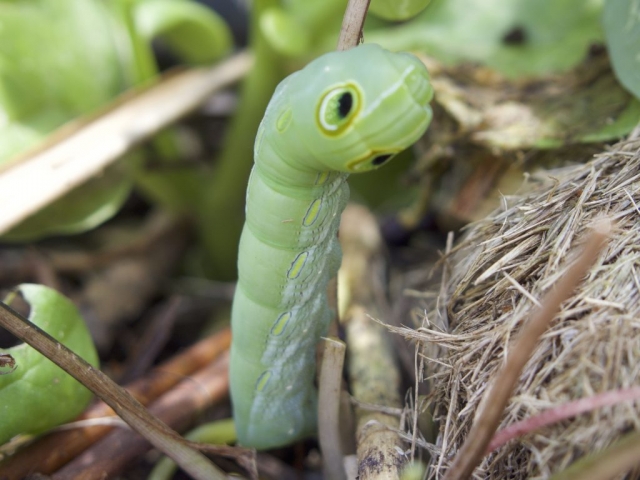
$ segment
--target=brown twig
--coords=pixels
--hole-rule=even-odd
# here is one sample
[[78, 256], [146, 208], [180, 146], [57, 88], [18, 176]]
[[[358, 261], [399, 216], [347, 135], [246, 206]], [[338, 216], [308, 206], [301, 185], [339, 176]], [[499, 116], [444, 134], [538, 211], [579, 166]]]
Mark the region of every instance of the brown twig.
[[[78, 429], [51, 433], [25, 448], [6, 460], [0, 467], [0, 477], [10, 480], [18, 480], [34, 472], [48, 474], [58, 469], [113, 429], [108, 426], [93, 426]], [[175, 385], [182, 379], [205, 366], [229, 347], [231, 335], [228, 328], [197, 343], [184, 352], [176, 356], [155, 368], [147, 376], [132, 383], [127, 388], [142, 404], [146, 405]], [[89, 408], [79, 419], [99, 418], [114, 414], [113, 410], [104, 403], [100, 402]], [[66, 448], [59, 448], [62, 444]]]
[[[369, 315], [378, 316], [383, 309], [385, 295], [384, 288], [384, 261], [382, 253], [382, 240], [376, 220], [366, 208], [350, 204], [345, 211], [340, 228], [340, 237], [343, 248], [343, 262], [339, 273], [341, 306], [346, 312], [342, 319], [345, 326], [347, 343], [349, 351], [348, 367], [351, 390], [356, 403], [356, 445], [358, 464], [358, 477], [362, 480], [397, 480], [406, 460], [402, 452], [405, 446], [397, 432], [400, 416], [389, 414], [390, 410], [402, 411], [400, 391], [401, 377], [396, 356], [387, 336], [386, 328], [372, 320]], [[367, 403], [373, 408], [364, 408]]]
[[144, 256], [152, 248], [168, 236], [174, 236], [176, 232], [188, 230], [189, 224], [187, 219], [168, 214], [163, 211], [157, 210], [152, 212], [145, 217], [141, 227], [134, 232], [128, 240], [124, 242], [119, 237], [116, 242], [103, 239], [109, 235], [108, 229], [99, 229], [92, 235], [91, 239], [94, 243], [107, 244], [98, 251], [66, 250], [47, 250], [43, 253], [48, 257], [55, 271], [60, 274], [83, 274], [90, 270], [94, 271], [103, 268], [108, 267], [116, 261], [126, 257], [135, 257]]
[[[184, 430], [201, 412], [226, 396], [228, 392], [228, 355], [225, 354], [215, 362], [187, 379], [153, 403], [149, 411], [168, 425], [178, 430]], [[117, 429], [53, 475], [52, 480], [87, 480], [99, 478], [109, 478], [121, 471], [133, 460], [149, 450], [151, 446], [146, 439], [129, 430]]]
[[485, 395], [476, 415], [476, 419], [462, 447], [445, 475], [443, 480], [467, 479], [481, 460], [492, 437], [498, 426], [502, 414], [522, 370], [537, 344], [539, 338], [559, 311], [561, 303], [568, 299], [594, 262], [605, 244], [612, 227], [608, 220], [600, 220], [589, 234], [579, 258], [567, 271], [565, 275], [547, 295], [543, 301], [542, 306], [531, 320], [525, 324], [520, 334], [509, 351], [508, 361], [500, 370], [496, 376], [493, 384]]
[[553, 424], [602, 407], [630, 401], [636, 401], [640, 400], [640, 387], [633, 387], [626, 389], [614, 390], [568, 402], [546, 410], [541, 413], [512, 424], [496, 433], [492, 439], [487, 449], [486, 454], [499, 448], [506, 443], [523, 435]]
[[185, 302], [184, 297], [172, 296], [159, 304], [150, 315], [150, 321], [135, 343], [122, 368], [123, 374], [116, 376], [118, 383], [123, 384], [128, 383], [144, 375], [153, 364], [162, 350], [171, 338], [178, 315]]
[[346, 347], [344, 343], [336, 339], [326, 337], [323, 341], [324, 348], [319, 378], [319, 393], [318, 434], [320, 445], [323, 455], [323, 470], [328, 479], [337, 480], [347, 480], [343, 462], [342, 446], [340, 440], [340, 395], [342, 375]]
[[136, 255], [123, 257], [88, 277], [79, 293], [71, 297], [81, 310], [99, 351], [108, 350], [111, 346], [118, 328], [126, 321], [139, 316], [149, 302], [164, 285], [169, 274], [174, 270], [188, 243], [188, 235], [184, 228], [184, 221], [165, 213], [155, 212], [145, 220], [144, 230], [161, 230], [165, 232], [160, 240], [152, 243], [143, 251]]
[[371, 0], [349, 0], [344, 16], [337, 47], [337, 51], [343, 51], [354, 47], [358, 45], [362, 38], [362, 31], [368, 8]]

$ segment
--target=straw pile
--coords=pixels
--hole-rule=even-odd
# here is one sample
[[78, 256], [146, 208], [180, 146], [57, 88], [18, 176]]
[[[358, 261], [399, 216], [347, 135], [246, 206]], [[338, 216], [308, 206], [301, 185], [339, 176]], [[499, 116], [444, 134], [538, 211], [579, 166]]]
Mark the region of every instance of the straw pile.
[[[446, 332], [431, 323], [416, 332], [427, 346], [436, 344], [446, 352], [442, 359], [447, 367], [427, 367], [431, 376], [436, 368], [435, 414], [440, 423], [440, 433], [432, 467], [432, 477], [439, 478], [446, 470], [469, 430], [474, 414], [487, 386], [502, 362], [508, 361], [508, 344], [524, 322], [531, 317], [535, 305], [565, 272], [581, 235], [596, 218], [604, 214], [614, 221], [615, 231], [607, 247], [574, 296], [564, 304], [561, 313], [553, 322], [521, 375], [518, 386], [504, 414], [502, 427], [568, 401], [615, 389], [640, 385], [640, 138], [640, 129], [629, 138], [586, 164], [546, 172], [544, 186], [525, 196], [505, 198], [503, 207], [471, 227], [449, 258], [452, 269], [447, 285], [446, 312], [432, 320], [444, 321]], [[594, 411], [538, 431], [507, 444], [487, 457], [476, 471], [476, 478], [506, 479], [545, 478], [586, 454], [604, 448], [626, 431], [640, 428], [638, 404], [627, 403]]]

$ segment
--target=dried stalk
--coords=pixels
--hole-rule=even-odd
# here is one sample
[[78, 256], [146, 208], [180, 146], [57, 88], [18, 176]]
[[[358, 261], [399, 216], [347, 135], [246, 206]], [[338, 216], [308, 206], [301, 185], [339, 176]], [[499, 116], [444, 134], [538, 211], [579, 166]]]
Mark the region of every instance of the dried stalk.
[[[217, 360], [193, 375], [185, 379], [174, 388], [162, 396], [151, 405], [149, 411], [177, 430], [183, 430], [189, 427], [192, 422], [203, 411], [227, 396], [228, 390], [228, 355], [224, 354]], [[151, 448], [148, 441], [129, 429], [117, 429], [54, 474], [51, 480], [89, 480], [97, 478], [112, 478]], [[211, 477], [227, 479], [220, 471], [221, 477]]]
[[343, 462], [342, 448], [340, 438], [340, 394], [345, 352], [345, 344], [337, 339], [327, 338], [323, 340], [324, 348], [319, 378], [319, 394], [318, 431], [319, 441], [323, 456], [323, 470], [328, 479], [335, 480], [347, 480]]
[[362, 31], [368, 8], [371, 0], [349, 0], [344, 16], [337, 48], [338, 51], [346, 50], [354, 47], [358, 45], [362, 38]]
[[[0, 465], [0, 477], [10, 480], [19, 480], [26, 477], [29, 473], [36, 472], [47, 474], [54, 472], [103, 437], [113, 429], [109, 426], [99, 425], [83, 428], [54, 432], [43, 437], [16, 453]], [[174, 386], [185, 377], [204, 367], [229, 347], [231, 336], [228, 328], [195, 344], [188, 349], [154, 368], [149, 374], [125, 387], [131, 394], [145, 406]], [[79, 420], [105, 417], [115, 414], [109, 406], [101, 402], [92, 406], [81, 416]], [[64, 450], [58, 447], [64, 445]]]
[[158, 449], [173, 459], [197, 480], [224, 480], [224, 475], [204, 455], [187, 445], [181, 437], [164, 423], [151, 414], [137, 400], [121, 387], [116, 384], [100, 370], [96, 369], [56, 340], [0, 301], [0, 325], [19, 339], [30, 345], [84, 385], [112, 408], [120, 417]]
[[443, 480], [465, 479], [469, 477], [482, 458], [492, 437], [498, 426], [502, 415], [522, 370], [536, 346], [540, 337], [544, 333], [551, 321], [558, 313], [561, 303], [569, 297], [594, 263], [602, 250], [611, 231], [611, 223], [607, 220], [602, 220], [595, 225], [587, 240], [579, 258], [568, 270], [542, 302], [542, 306], [531, 320], [526, 324], [510, 349], [508, 360], [495, 377], [493, 385], [485, 395], [476, 415], [476, 419], [463, 445]]
[[380, 410], [356, 406], [357, 431], [356, 435], [358, 466], [358, 479], [363, 480], [398, 480], [406, 459], [403, 454], [404, 446], [397, 432], [399, 418], [382, 410], [391, 408], [400, 411], [402, 407], [400, 393], [400, 375], [395, 355], [388, 340], [386, 329], [371, 319], [368, 315], [378, 316], [383, 309], [382, 304], [384, 297], [383, 260], [381, 252], [382, 243], [375, 218], [364, 208], [350, 205], [344, 213], [340, 233], [344, 253], [342, 267], [339, 274], [341, 310], [347, 313], [343, 315], [349, 351], [349, 376], [352, 392], [359, 405], [379, 405]]
[[251, 67], [253, 60], [249, 53], [243, 52], [214, 67], [194, 69], [173, 75], [137, 94], [117, 100], [100, 115], [84, 123], [77, 122], [53, 133], [46, 143], [10, 162], [8, 167], [0, 172], [0, 235], [18, 223], [94, 176], [99, 174], [108, 166], [136, 145], [153, 135], [197, 107], [214, 92], [239, 80]]

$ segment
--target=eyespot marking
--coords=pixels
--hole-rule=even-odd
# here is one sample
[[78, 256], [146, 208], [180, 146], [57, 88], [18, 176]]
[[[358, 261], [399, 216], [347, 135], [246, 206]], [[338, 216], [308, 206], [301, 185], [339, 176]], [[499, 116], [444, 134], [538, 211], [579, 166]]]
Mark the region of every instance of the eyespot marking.
[[275, 336], [281, 335], [284, 331], [286, 327], [288, 322], [292, 316], [291, 312], [285, 312], [278, 317], [271, 330], [271, 334]]
[[362, 106], [361, 95], [359, 88], [354, 84], [350, 83], [333, 85], [329, 90], [324, 93], [317, 107], [316, 114], [317, 123], [323, 133], [332, 136], [338, 135], [347, 129], [357, 115]]
[[376, 166], [380, 166], [387, 162], [392, 156], [391, 154], [384, 154], [376, 157], [371, 161], [372, 165]]
[[258, 392], [262, 392], [267, 385], [270, 379], [271, 375], [271, 371], [267, 370], [266, 369], [259, 377], [256, 383], [255, 390]]
[[341, 118], [345, 118], [350, 112], [352, 108], [353, 104], [353, 95], [348, 91], [343, 92], [338, 99], [338, 114]]
[[310, 205], [304, 217], [302, 222], [303, 226], [311, 226], [317, 219], [322, 207], [322, 198], [318, 198], [313, 201]]
[[393, 150], [384, 152], [376, 151], [371, 152], [361, 157], [351, 161], [346, 165], [347, 169], [352, 172], [359, 172], [372, 170], [386, 163], [399, 152]]
[[287, 279], [296, 279], [300, 274], [307, 260], [309, 253], [306, 251], [297, 255], [290, 267], [287, 273]]
[[324, 171], [326, 172], [319, 172], [317, 175], [316, 182], [315, 180], [315, 185], [323, 185], [328, 180], [330, 176], [330, 172], [328, 171]]
[[292, 109], [288, 108], [281, 112], [276, 121], [276, 127], [279, 132], [284, 132], [291, 123], [292, 115]]

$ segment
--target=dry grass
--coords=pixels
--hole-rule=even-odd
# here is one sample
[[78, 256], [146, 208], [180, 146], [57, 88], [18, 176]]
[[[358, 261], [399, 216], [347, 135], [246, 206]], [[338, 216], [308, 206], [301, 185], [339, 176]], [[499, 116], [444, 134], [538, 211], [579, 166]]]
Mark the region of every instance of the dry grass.
[[[440, 433], [431, 475], [437, 479], [445, 472], [466, 437], [483, 394], [498, 369], [509, 357], [508, 345], [523, 323], [531, 317], [538, 300], [565, 274], [579, 238], [594, 220], [605, 213], [616, 225], [610, 242], [574, 296], [567, 301], [536, 349], [520, 377], [518, 386], [504, 413], [502, 427], [568, 401], [614, 389], [640, 385], [640, 138], [640, 129], [633, 136], [585, 164], [547, 172], [545, 185], [525, 196], [505, 198], [503, 208], [471, 227], [462, 241], [448, 257], [452, 269], [446, 292], [440, 301], [446, 308], [435, 321], [445, 329], [427, 326], [411, 334], [426, 344], [444, 349], [446, 366], [429, 366], [431, 376], [435, 367], [438, 387], [434, 392], [435, 414], [440, 423]], [[636, 404], [627, 403], [601, 409], [543, 429], [511, 442], [486, 457], [475, 473], [477, 478], [510, 479], [548, 477], [587, 453], [603, 449], [626, 431], [640, 428], [640, 414]]]

